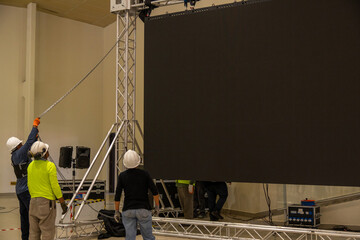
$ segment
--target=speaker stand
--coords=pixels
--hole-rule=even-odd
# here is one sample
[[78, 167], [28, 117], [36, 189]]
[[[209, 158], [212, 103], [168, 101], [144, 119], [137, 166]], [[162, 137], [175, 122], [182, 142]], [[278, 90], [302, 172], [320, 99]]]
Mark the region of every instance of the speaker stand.
[[[72, 176], [73, 192], [73, 196], [75, 193], [75, 183], [76, 167], [76, 159], [72, 159]], [[74, 222], [75, 212], [75, 203], [73, 200], [72, 207], [72, 218], [71, 218]]]

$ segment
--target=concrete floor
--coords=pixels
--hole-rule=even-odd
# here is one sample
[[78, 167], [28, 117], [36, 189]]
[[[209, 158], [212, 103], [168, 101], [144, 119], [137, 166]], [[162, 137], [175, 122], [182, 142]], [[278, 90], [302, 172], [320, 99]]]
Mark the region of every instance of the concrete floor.
[[[20, 222], [19, 205], [18, 200], [15, 194], [0, 194], [0, 240], [21, 240]], [[237, 222], [255, 224], [267, 224], [262, 220], [254, 220], [244, 217], [233, 216], [229, 215], [223, 214], [224, 218], [223, 222]], [[155, 235], [158, 240], [171, 240], [190, 239], [188, 238], [181, 238], [158, 236]], [[107, 195], [107, 209], [113, 209], [113, 201]], [[113, 237], [108, 239], [112, 240], [117, 239], [126, 239]], [[84, 211], [89, 210], [90, 214], [92, 210], [85, 208], [84, 207]], [[135, 239], [143, 239], [140, 235]], [[208, 218], [198, 220], [209, 220], [209, 216]], [[87, 238], [92, 240], [98, 238]], [[102, 206], [98, 209], [103, 209], [103, 205]]]
[[[15, 195], [1, 195], [0, 198], [0, 240], [21, 240], [20, 222], [20, 218], [18, 201]], [[161, 240], [183, 240], [188, 238], [176, 238], [172, 237], [156, 236], [156, 239]], [[113, 237], [107, 239], [111, 240], [120, 239], [126, 239], [124, 238], [119, 238]], [[143, 239], [140, 235], [136, 237], [137, 240]], [[98, 238], [88, 238], [92, 240]], [[16, 230], [9, 230], [14, 229]]]

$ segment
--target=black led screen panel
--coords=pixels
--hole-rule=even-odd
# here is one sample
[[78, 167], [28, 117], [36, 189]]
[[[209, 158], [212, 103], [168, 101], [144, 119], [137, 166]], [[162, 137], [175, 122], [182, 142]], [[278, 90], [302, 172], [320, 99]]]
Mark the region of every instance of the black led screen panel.
[[145, 76], [144, 99], [145, 167], [154, 178], [171, 179], [181, 179], [325, 185], [360, 186], [360, 106], [360, 0], [274, 0], [215, 8], [205, 11], [148, 19], [145, 24]]

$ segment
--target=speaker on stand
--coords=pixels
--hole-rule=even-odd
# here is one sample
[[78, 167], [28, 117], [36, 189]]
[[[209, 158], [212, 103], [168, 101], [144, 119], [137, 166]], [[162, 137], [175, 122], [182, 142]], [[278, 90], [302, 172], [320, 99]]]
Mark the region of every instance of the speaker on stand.
[[[71, 146], [60, 147], [60, 151], [59, 166], [63, 168], [71, 168], [72, 166], [72, 188], [73, 196], [75, 193], [75, 184], [76, 168], [83, 169], [88, 168], [90, 165], [90, 148], [81, 146], [77, 146], [76, 149], [76, 157], [72, 158], [73, 151], [73, 147]], [[73, 202], [72, 209], [73, 214], [72, 215], [72, 220], [74, 220], [75, 212], [75, 202]]]
[[77, 146], [76, 149], [76, 158], [77, 162], [76, 167], [80, 169], [82, 169], [89, 168], [90, 164], [90, 148], [81, 146]]
[[63, 146], [65, 147], [61, 147], [60, 149], [59, 166], [63, 168], [71, 168], [72, 159], [73, 147], [71, 146]]
[[[72, 166], [72, 188], [73, 196], [75, 193], [75, 168], [76, 164], [75, 159], [72, 158], [73, 151], [73, 147], [71, 146], [64, 146], [66, 147], [61, 147], [60, 150], [59, 166], [63, 168], [71, 168]], [[73, 202], [72, 207], [71, 205], [73, 211], [72, 216], [72, 220], [74, 220], [75, 210], [75, 205]]]

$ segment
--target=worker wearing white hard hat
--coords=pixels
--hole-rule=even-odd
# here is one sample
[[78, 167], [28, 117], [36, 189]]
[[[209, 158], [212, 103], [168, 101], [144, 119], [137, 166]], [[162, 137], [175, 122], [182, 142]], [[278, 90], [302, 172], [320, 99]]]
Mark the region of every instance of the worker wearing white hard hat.
[[125, 228], [126, 236], [126, 240], [135, 240], [137, 232], [137, 222], [140, 226], [140, 231], [144, 240], [151, 240], [155, 239], [152, 233], [152, 219], [151, 210], [152, 208], [149, 203], [148, 189], [150, 189], [154, 197], [155, 203], [155, 209], [157, 213], [159, 210], [159, 195], [156, 187], [148, 172], [137, 168], [141, 161], [140, 156], [134, 150], [128, 150], [124, 156], [123, 163], [127, 170], [121, 173], [118, 178], [118, 183], [115, 196], [115, 215], [114, 217], [117, 222], [121, 222], [121, 216], [119, 210], [120, 200], [123, 189], [125, 196], [122, 212], [122, 222]]
[[123, 163], [126, 168], [129, 169], [135, 168], [139, 165], [141, 161], [140, 157], [136, 152], [132, 150], [129, 150], [125, 153]]
[[30, 195], [28, 190], [27, 179], [27, 168], [30, 163], [31, 159], [27, 155], [30, 148], [33, 143], [37, 140], [38, 130], [38, 126], [40, 123], [40, 119], [36, 118], [33, 122], [33, 127], [28, 137], [27, 141], [23, 144], [22, 140], [16, 137], [11, 137], [8, 139], [6, 144], [11, 154], [11, 165], [13, 166], [15, 174], [17, 179], [16, 186], [16, 192], [19, 203], [20, 214], [21, 224], [22, 240], [28, 240], [29, 236], [29, 217], [28, 217], [30, 201]]
[[63, 210], [63, 214], [66, 213], [67, 209], [57, 178], [56, 167], [54, 163], [47, 160], [49, 156], [49, 145], [40, 141], [36, 141], [31, 147], [29, 153], [34, 159], [29, 165], [27, 170], [28, 172], [28, 186], [31, 197], [29, 214], [30, 228], [30, 240], [39, 240], [40, 238], [43, 240], [53, 240], [55, 235], [56, 204], [56, 198], [60, 201], [61, 206]]

